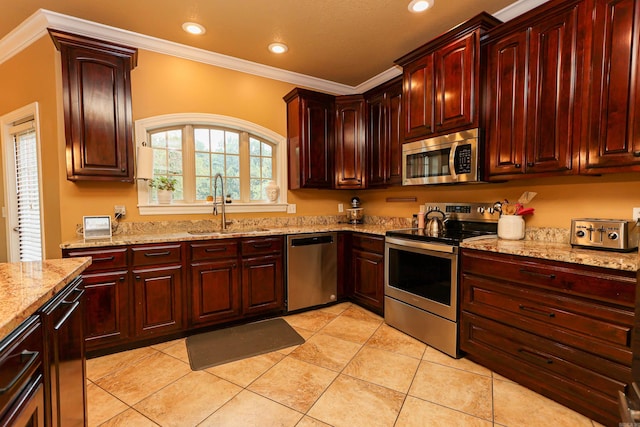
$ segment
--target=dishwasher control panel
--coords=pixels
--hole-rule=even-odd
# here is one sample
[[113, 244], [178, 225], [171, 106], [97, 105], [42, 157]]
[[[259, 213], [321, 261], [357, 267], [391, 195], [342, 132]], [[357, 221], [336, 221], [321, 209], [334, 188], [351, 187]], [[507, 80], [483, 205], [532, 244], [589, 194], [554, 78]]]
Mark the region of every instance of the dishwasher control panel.
[[570, 241], [573, 246], [579, 246], [591, 248], [619, 251], [631, 251], [638, 247], [638, 234], [640, 230], [632, 220], [600, 219], [586, 218], [584, 219], [573, 219], [571, 223], [571, 237]]

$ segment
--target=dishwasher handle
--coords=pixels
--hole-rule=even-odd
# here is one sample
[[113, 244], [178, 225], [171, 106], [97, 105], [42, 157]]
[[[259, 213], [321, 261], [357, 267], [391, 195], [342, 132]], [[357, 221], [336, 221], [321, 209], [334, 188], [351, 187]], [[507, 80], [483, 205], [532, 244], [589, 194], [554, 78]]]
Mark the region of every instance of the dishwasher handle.
[[333, 235], [324, 235], [320, 236], [301, 238], [297, 238], [291, 239], [290, 243], [291, 247], [308, 246], [310, 245], [329, 244], [333, 243]]

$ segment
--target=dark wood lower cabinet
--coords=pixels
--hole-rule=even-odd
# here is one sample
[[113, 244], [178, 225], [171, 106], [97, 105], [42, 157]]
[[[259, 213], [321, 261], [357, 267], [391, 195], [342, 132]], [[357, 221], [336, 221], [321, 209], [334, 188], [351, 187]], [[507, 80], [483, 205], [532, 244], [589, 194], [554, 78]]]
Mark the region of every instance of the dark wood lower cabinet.
[[191, 278], [190, 282], [192, 295], [191, 323], [198, 326], [216, 323], [237, 318], [241, 315], [241, 294], [237, 258], [191, 264], [190, 272]]
[[134, 278], [134, 292], [135, 312], [134, 316], [135, 328], [135, 333], [137, 337], [167, 334], [173, 332], [178, 332], [183, 329], [182, 288], [182, 265], [168, 265], [134, 269], [132, 273]]
[[381, 315], [384, 313], [384, 237], [354, 233], [351, 240], [352, 245], [351, 254], [351, 261], [349, 269], [351, 280], [350, 289], [352, 289], [352, 299], [357, 303]]
[[276, 310], [282, 310], [284, 303], [284, 297], [282, 255], [280, 254], [270, 255], [252, 258], [246, 258], [242, 260], [243, 314], [248, 315], [259, 314]]
[[618, 393], [631, 383], [631, 335], [634, 316], [635, 273], [508, 255], [463, 249], [461, 260], [461, 348], [469, 358], [504, 376], [608, 426], [619, 425]]

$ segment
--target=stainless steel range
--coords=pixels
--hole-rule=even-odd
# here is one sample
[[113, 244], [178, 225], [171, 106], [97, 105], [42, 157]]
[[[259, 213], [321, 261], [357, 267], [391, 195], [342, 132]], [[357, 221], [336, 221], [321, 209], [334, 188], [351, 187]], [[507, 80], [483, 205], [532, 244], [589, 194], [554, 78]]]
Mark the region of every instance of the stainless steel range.
[[386, 323], [453, 357], [459, 357], [458, 333], [458, 295], [459, 243], [467, 239], [480, 238], [496, 234], [500, 207], [500, 203], [426, 203], [426, 212], [437, 210], [445, 214], [444, 228], [439, 234], [432, 234], [417, 228], [387, 231], [385, 242], [385, 319]]

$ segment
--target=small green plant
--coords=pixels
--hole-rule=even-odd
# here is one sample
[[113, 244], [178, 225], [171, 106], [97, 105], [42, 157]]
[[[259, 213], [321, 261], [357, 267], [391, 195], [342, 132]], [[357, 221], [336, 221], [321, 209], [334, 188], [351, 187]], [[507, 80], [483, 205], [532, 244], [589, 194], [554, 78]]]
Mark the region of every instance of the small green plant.
[[159, 190], [164, 190], [175, 191], [175, 189], [177, 182], [175, 178], [163, 176], [159, 176], [152, 179], [149, 183], [150, 188], [156, 188]]

